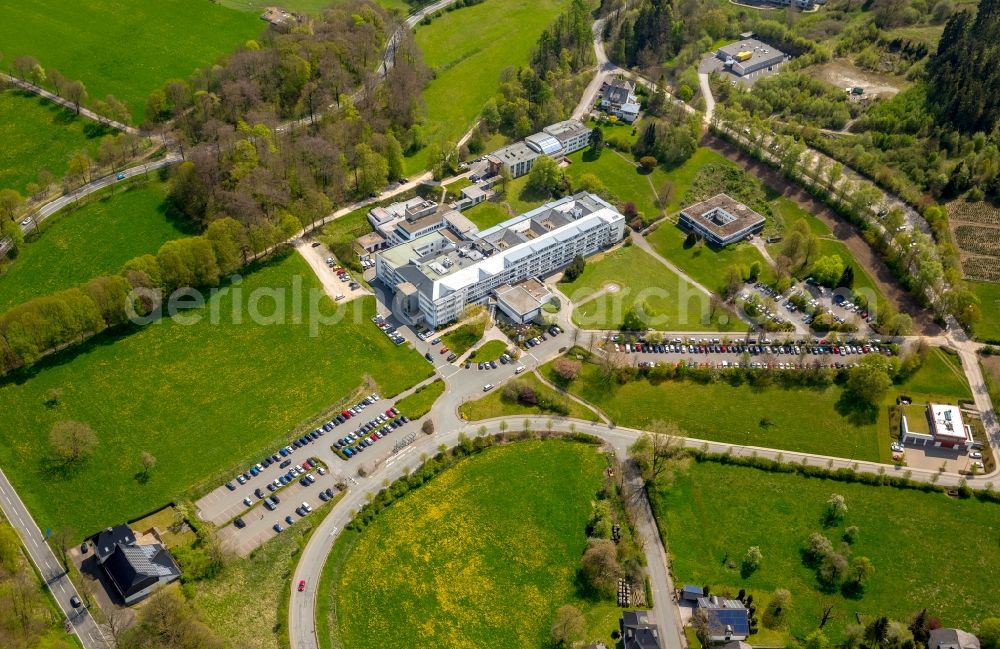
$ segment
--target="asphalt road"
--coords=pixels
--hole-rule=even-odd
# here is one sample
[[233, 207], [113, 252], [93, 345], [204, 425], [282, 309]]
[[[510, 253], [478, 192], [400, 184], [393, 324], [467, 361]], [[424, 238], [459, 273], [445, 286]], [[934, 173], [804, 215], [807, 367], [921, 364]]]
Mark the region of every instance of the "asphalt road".
[[73, 633], [77, 635], [85, 649], [104, 649], [107, 645], [103, 633], [86, 608], [74, 609], [70, 604], [70, 598], [79, 594], [63, 569], [62, 565], [45, 541], [43, 534], [20, 499], [4, 473], [0, 469], [0, 506], [8, 520], [18, 533], [29, 556], [44, 580], [65, 618], [71, 622]]
[[[38, 227], [45, 219], [71, 204], [95, 192], [110, 186], [115, 183], [178, 163], [182, 160], [181, 154], [174, 152], [170, 152], [162, 158], [130, 167], [120, 171], [103, 176], [70, 192], [48, 202], [26, 218], [27, 223], [21, 225], [22, 231], [27, 234]], [[0, 254], [5, 253], [9, 246], [9, 239], [0, 240]], [[118, 178], [118, 174], [124, 174], [124, 178]]]

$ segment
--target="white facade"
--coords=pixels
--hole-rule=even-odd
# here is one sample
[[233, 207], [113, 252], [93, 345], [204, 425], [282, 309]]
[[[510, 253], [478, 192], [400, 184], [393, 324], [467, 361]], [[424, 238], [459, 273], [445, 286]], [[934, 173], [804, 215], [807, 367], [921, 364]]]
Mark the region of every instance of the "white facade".
[[460, 318], [466, 305], [485, 302], [494, 291], [502, 286], [549, 274], [567, 265], [578, 255], [586, 257], [620, 241], [624, 237], [625, 217], [597, 195], [582, 193], [552, 202], [486, 230], [462, 245], [453, 243], [436, 233], [378, 254], [375, 271], [382, 282], [395, 290], [403, 284], [411, 284], [417, 288], [418, 314], [408, 314], [434, 327]]
[[540, 132], [529, 136], [523, 140], [504, 147], [486, 156], [492, 173], [499, 173], [503, 170], [507, 171], [513, 179], [529, 173], [536, 160], [543, 155], [557, 159], [570, 154], [587, 146], [591, 130], [578, 120], [566, 120], [546, 127]]

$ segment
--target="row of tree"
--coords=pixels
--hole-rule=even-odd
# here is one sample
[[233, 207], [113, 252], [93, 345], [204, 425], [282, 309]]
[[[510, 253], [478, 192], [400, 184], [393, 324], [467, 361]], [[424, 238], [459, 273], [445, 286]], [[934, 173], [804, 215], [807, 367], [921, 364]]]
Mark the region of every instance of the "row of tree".
[[[74, 105], [75, 110], [79, 114], [81, 107], [87, 103], [88, 97], [85, 86], [81, 81], [69, 79], [54, 68], [47, 70], [32, 56], [25, 55], [15, 57], [12, 62], [11, 67], [14, 76], [21, 80], [39, 87], [49, 86], [59, 96]], [[105, 100], [98, 102], [101, 115], [124, 124], [129, 124], [131, 120], [131, 115], [127, 106], [112, 95], [108, 95]]]
[[154, 255], [144, 255], [128, 261], [120, 274], [94, 278], [83, 285], [31, 300], [0, 314], [0, 376], [34, 363], [47, 354], [82, 342], [104, 331], [124, 328], [141, 316], [150, 315], [159, 307], [161, 298], [180, 288], [201, 288], [218, 286], [224, 278], [301, 230], [302, 223], [287, 213], [278, 222], [266, 221], [247, 227], [231, 218], [224, 218], [210, 223], [204, 235], [169, 241]]

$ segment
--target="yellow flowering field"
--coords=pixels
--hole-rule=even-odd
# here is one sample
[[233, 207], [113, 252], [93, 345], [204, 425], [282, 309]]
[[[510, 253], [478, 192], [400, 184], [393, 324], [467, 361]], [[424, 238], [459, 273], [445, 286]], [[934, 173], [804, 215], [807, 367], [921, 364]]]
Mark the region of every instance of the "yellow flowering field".
[[547, 646], [550, 625], [557, 607], [572, 602], [584, 612], [593, 637], [609, 637], [618, 619], [613, 603], [584, 602], [577, 594], [576, 573], [586, 542], [586, 526], [607, 462], [594, 446], [563, 441], [533, 441], [498, 447], [464, 460], [382, 512], [363, 532], [342, 535], [325, 569], [320, 594], [320, 625], [323, 645], [347, 649], [437, 647], [464, 649], [490, 647], [494, 649]]

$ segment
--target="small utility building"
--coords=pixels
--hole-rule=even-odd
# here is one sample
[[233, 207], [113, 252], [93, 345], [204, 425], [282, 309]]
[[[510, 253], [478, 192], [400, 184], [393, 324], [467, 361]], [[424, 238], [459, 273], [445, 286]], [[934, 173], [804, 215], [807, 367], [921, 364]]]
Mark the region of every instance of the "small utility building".
[[711, 246], [722, 247], [734, 243], [752, 234], [761, 232], [765, 224], [765, 217], [723, 193], [683, 209], [680, 214], [679, 225], [683, 228], [694, 232], [704, 238]]
[[785, 61], [788, 56], [781, 51], [756, 39], [749, 38], [719, 48], [715, 57], [723, 62], [724, 66], [737, 76], [744, 76], [757, 71], [770, 68]]

